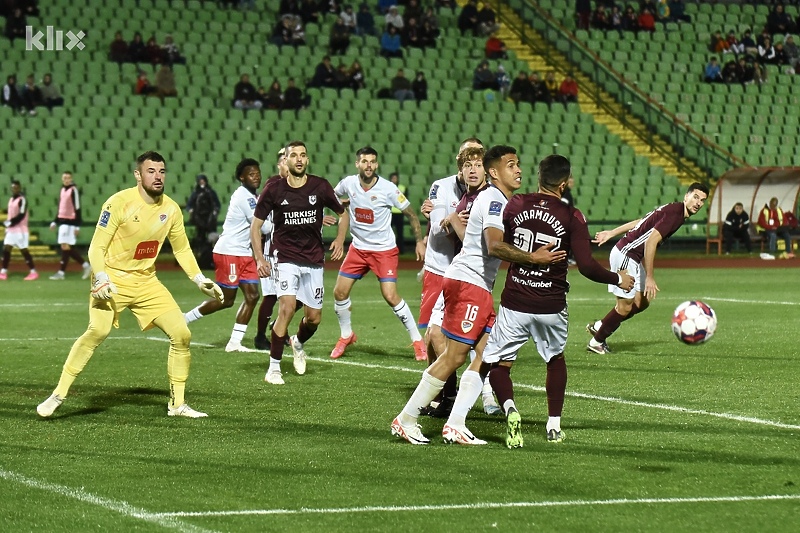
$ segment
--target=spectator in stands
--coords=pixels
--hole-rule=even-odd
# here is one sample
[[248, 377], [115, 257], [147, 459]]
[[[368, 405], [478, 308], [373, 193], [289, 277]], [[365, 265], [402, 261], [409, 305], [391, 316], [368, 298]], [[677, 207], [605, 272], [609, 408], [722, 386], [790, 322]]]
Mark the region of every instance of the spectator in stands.
[[325, 87], [336, 88], [336, 75], [335, 70], [331, 63], [331, 57], [326, 55], [323, 58], [320, 64], [318, 64], [315, 70], [314, 76], [308, 84], [309, 87]]
[[289, 78], [287, 82], [287, 87], [283, 95], [283, 109], [293, 110], [296, 112], [309, 106], [311, 100], [310, 96], [304, 95], [300, 89], [296, 87], [294, 78]]
[[179, 47], [175, 44], [172, 36], [168, 34], [165, 38], [165, 42], [162, 46], [162, 56], [165, 63], [171, 67], [175, 64], [186, 65], [186, 59], [180, 53]]
[[474, 71], [473, 76], [472, 88], [475, 90], [484, 90], [488, 89], [493, 90], [498, 90], [497, 81], [495, 76], [490, 69], [488, 61], [485, 60], [480, 62]]
[[420, 31], [420, 41], [423, 48], [435, 48], [437, 39], [440, 33], [438, 27], [432, 26], [430, 19], [426, 18], [423, 22]]
[[44, 75], [41, 89], [42, 102], [44, 106], [51, 110], [53, 107], [64, 106], [64, 100], [57, 85], [52, 82], [52, 77], [50, 73]]
[[418, 104], [421, 101], [428, 99], [428, 90], [427, 81], [423, 72], [422, 71], [418, 71], [414, 80], [412, 83], [412, 90], [414, 94], [414, 97]]
[[132, 41], [128, 45], [128, 53], [129, 61], [135, 63], [146, 62], [148, 61], [148, 57], [146, 53], [146, 47], [139, 32], [136, 32]]
[[639, 27], [638, 16], [634, 9], [632, 5], [629, 4], [626, 8], [623, 17], [623, 21], [622, 26], [624, 31], [628, 31], [636, 33], [639, 31]]
[[285, 14], [281, 16], [273, 30], [271, 38], [271, 42], [280, 47], [293, 44], [293, 26], [294, 16], [289, 14]]
[[352, 6], [350, 5], [344, 5], [342, 10], [339, 15], [342, 20], [343, 24], [346, 26], [350, 33], [355, 34], [357, 25], [357, 18]]
[[727, 50], [729, 46], [727, 41], [722, 35], [721, 31], [717, 30], [712, 36], [708, 47], [709, 51], [716, 54], [721, 54]]
[[670, 9], [667, 0], [659, 0], [656, 6], [656, 10], [654, 13], [658, 21], [664, 23], [671, 22], [670, 13]]
[[437, 16], [434, 10], [430, 5], [425, 10], [423, 15], [421, 19], [421, 24], [424, 25], [426, 21], [429, 23], [429, 27], [436, 32], [438, 37], [440, 29], [439, 21]]
[[297, 9], [298, 11], [291, 14], [299, 15], [303, 24], [318, 24], [321, 16], [320, 13], [320, 4], [315, 0], [302, 0], [302, 1]]
[[500, 98], [504, 100], [508, 94], [510, 87], [511, 81], [503, 65], [501, 63], [497, 68], [495, 75], [498, 88], [500, 94]]
[[139, 70], [136, 84], [134, 89], [134, 93], [139, 95], [146, 96], [153, 94], [157, 91], [157, 88], [151, 85], [147, 76], [147, 72], [143, 70]]
[[251, 109], [262, 109], [263, 105], [261, 101], [259, 100], [256, 88], [251, 83], [248, 74], [242, 74], [239, 82], [235, 85], [234, 90], [233, 105], [236, 109], [240, 109], [245, 111]]
[[771, 40], [771, 35], [767, 30], [765, 27], [760, 34], [756, 37], [756, 43], [757, 47], [759, 46], [763, 46], [766, 38]]
[[691, 16], [685, 13], [685, 4], [683, 0], [669, 0], [668, 5], [669, 5], [670, 15], [671, 20], [678, 23], [682, 22], [691, 23]]
[[146, 54], [148, 62], [155, 66], [163, 63], [163, 52], [162, 48], [158, 44], [155, 37], [151, 37], [147, 42], [145, 49]]
[[769, 205], [765, 205], [759, 214], [758, 225], [763, 231], [768, 241], [768, 249], [770, 254], [776, 254], [777, 250], [777, 240], [778, 234], [785, 241], [785, 250], [781, 257], [786, 258], [793, 258], [794, 256], [791, 244], [791, 237], [785, 219], [783, 210], [778, 205], [778, 199], [774, 197], [769, 200]]
[[190, 223], [196, 230], [191, 242], [192, 249], [196, 256], [201, 267], [208, 268], [209, 263], [213, 266], [213, 262], [211, 254], [212, 246], [211, 241], [216, 239], [211, 235], [217, 231], [218, 217], [221, 206], [218, 195], [211, 186], [206, 175], [201, 174], [196, 177], [196, 185], [185, 204], [190, 217]]
[[606, 30], [610, 28], [608, 18], [608, 14], [606, 10], [605, 4], [598, 3], [592, 16], [591, 24], [592, 28], [602, 30]]
[[406, 25], [401, 33], [401, 42], [404, 47], [424, 48], [421, 38], [421, 29], [418, 24], [416, 18], [408, 17]]
[[281, 16], [287, 14], [298, 15], [302, 15], [302, 5], [300, 0], [281, 0], [279, 6], [279, 13]]
[[336, 69], [335, 73], [336, 85], [337, 89], [350, 88], [350, 78], [347, 66], [343, 63], [339, 63], [338, 67]]
[[407, 22], [411, 18], [417, 19], [417, 23], [421, 25], [421, 21], [423, 17], [423, 10], [420, 5], [419, 0], [407, 0], [405, 4], [405, 8], [403, 12], [403, 19]]
[[507, 59], [508, 55], [506, 51], [506, 45], [498, 36], [496, 32], [495, 32], [490, 35], [485, 44], [485, 57], [488, 59]]
[[773, 62], [773, 64], [780, 66], [783, 65], [788, 64], [787, 56], [785, 52], [783, 42], [776, 42], [773, 47], [775, 56]]
[[19, 8], [15, 8], [12, 14], [6, 18], [5, 35], [8, 39], [12, 41], [17, 38], [24, 39], [26, 38], [26, 33], [27, 19], [25, 13]]
[[43, 105], [43, 101], [41, 91], [35, 82], [34, 74], [29, 74], [26, 78], [26, 82], [22, 89], [21, 93], [22, 103], [23, 107], [27, 109], [29, 114], [33, 116], [37, 114], [36, 107]]
[[545, 76], [544, 82], [550, 94], [551, 100], [556, 100], [558, 96], [560, 85], [555, 79], [555, 75], [553, 71], [549, 71]]
[[538, 72], [532, 72], [529, 77], [529, 81], [531, 89], [530, 97], [530, 101], [533, 105], [537, 102], [545, 103], [549, 106], [552, 102], [551, 94], [544, 80], [541, 80]]
[[355, 60], [351, 65], [348, 71], [349, 81], [349, 87], [353, 89], [356, 92], [361, 89], [365, 88], [365, 75], [362, 67], [359, 61]]
[[532, 98], [532, 87], [528, 76], [524, 71], [520, 71], [517, 77], [512, 82], [509, 91], [509, 96], [515, 103], [519, 104], [519, 102], [531, 102]]
[[407, 100], [415, 99], [415, 95], [413, 91], [411, 82], [405, 77], [403, 69], [398, 69], [396, 76], [391, 81], [391, 92], [394, 98], [400, 101], [401, 103]]
[[638, 25], [640, 30], [645, 31], [652, 33], [655, 32], [655, 18], [652, 11], [647, 8], [643, 8], [638, 18]]
[[129, 54], [128, 45], [124, 40], [121, 32], [116, 32], [114, 39], [110, 45], [109, 50], [109, 59], [120, 64], [130, 61]]
[[24, 113], [24, 109], [22, 106], [22, 99], [18, 90], [15, 75], [8, 76], [6, 85], [3, 87], [2, 100], [2, 104], [11, 108], [15, 112]]
[[758, 76], [756, 69], [756, 64], [751, 56], [740, 56], [738, 60], [738, 67], [737, 69], [738, 81], [744, 85], [754, 83]]
[[372, 36], [376, 35], [375, 21], [368, 4], [365, 3], [360, 6], [358, 14], [356, 16], [356, 33], [361, 36]]
[[656, 0], [640, 0], [639, 5], [640, 3], [640, 10], [639, 8], [640, 13], [646, 9], [650, 11], [654, 16], [657, 11]]
[[329, 42], [329, 55], [343, 55], [346, 53], [350, 43], [350, 37], [351, 31], [345, 24], [343, 18], [339, 16], [331, 28]]
[[591, 6], [591, 0], [576, 0], [575, 9], [578, 29], [589, 30], [592, 11]]
[[402, 31], [405, 25], [404, 19], [402, 15], [400, 15], [396, 6], [392, 5], [389, 9], [388, 13], [385, 16], [385, 24], [384, 26], [387, 30], [390, 26], [394, 26], [399, 33]]
[[762, 67], [762, 71], [766, 74], [766, 69], [762, 66], [769, 64], [776, 64], [776, 53], [774, 48], [771, 43], [771, 39], [767, 36], [763, 41], [763, 43], [758, 46], [758, 61]]
[[378, 0], [378, 13], [384, 15], [388, 13], [390, 8], [395, 4], [395, 0]]
[[174, 74], [171, 67], [163, 63], [156, 75], [156, 94], [162, 101], [166, 97], [177, 97], [177, 92]]
[[741, 40], [741, 44], [744, 48], [744, 53], [753, 56], [757, 55], [758, 51], [758, 46], [751, 36], [751, 29], [746, 29]]
[[577, 83], [570, 74], [567, 74], [559, 87], [559, 100], [566, 106], [569, 102], [577, 103], [578, 99], [578, 87]]
[[497, 22], [495, 13], [487, 3], [483, 3], [481, 10], [477, 13], [478, 27], [478, 34], [482, 36], [490, 35], [496, 32], [500, 29], [500, 25]]
[[478, 35], [478, 15], [477, 0], [468, 0], [468, 2], [462, 9], [458, 17], [457, 23], [462, 35], [470, 31], [474, 35]]
[[722, 69], [722, 74], [723, 82], [728, 84], [733, 83], [739, 82], [739, 71], [736, 59], [731, 59], [725, 63]]
[[744, 46], [739, 40], [736, 36], [734, 29], [729, 31], [726, 41], [727, 40], [728, 47], [725, 53], [732, 53], [738, 55], [744, 53]]
[[401, 40], [396, 28], [390, 24], [381, 37], [381, 46], [380, 55], [384, 57], [396, 57], [403, 58], [403, 52], [401, 46]]
[[784, 39], [784, 50], [786, 61], [795, 72], [797, 71], [797, 63], [800, 58], [800, 50], [794, 42], [792, 34], [787, 34]]
[[608, 16], [608, 26], [610, 30], [618, 31], [620, 34], [623, 30], [623, 14], [620, 10], [620, 7], [615, 4], [611, 7], [611, 11]]
[[744, 210], [744, 205], [738, 201], [727, 215], [722, 228], [724, 248], [726, 255], [730, 254], [734, 241], [740, 241], [743, 245], [749, 254], [751, 251], [751, 245], [749, 233], [749, 216]]
[[295, 48], [298, 46], [306, 44], [305, 37], [305, 33], [304, 24], [301, 17], [294, 15], [291, 20], [293, 25], [292, 28], [292, 44]]
[[796, 28], [794, 23], [789, 15], [785, 12], [783, 4], [779, 3], [774, 6], [767, 19], [766, 29], [771, 35], [780, 34], [784, 34], [794, 32]]
[[721, 83], [724, 81], [722, 75], [722, 71], [721, 67], [718, 62], [717, 57], [711, 57], [709, 63], [706, 65], [704, 73], [704, 81], [708, 83]]

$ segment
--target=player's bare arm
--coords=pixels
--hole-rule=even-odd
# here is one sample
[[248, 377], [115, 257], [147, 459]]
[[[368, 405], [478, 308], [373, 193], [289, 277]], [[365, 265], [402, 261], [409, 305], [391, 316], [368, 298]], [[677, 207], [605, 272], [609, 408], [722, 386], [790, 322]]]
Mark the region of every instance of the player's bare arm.
[[487, 247], [489, 255], [505, 261], [525, 265], [549, 265], [557, 262], [566, 260], [566, 251], [562, 250], [553, 251], [552, 249], [555, 245], [555, 241], [542, 246], [534, 252], [527, 252], [503, 241], [503, 232], [496, 228], [488, 228], [484, 230], [484, 237], [487, 243]]
[[338, 225], [337, 236], [331, 244], [329, 248], [331, 251], [331, 259], [335, 261], [341, 260], [344, 256], [344, 243], [349, 227], [350, 216], [349, 215], [349, 210], [345, 209], [339, 219]]
[[328, 227], [335, 225], [336, 225], [337, 221], [337, 218], [331, 215], [324, 215], [323, 218], [322, 222], [323, 226]]
[[269, 277], [271, 274], [271, 266], [264, 256], [261, 235], [261, 228], [265, 220], [254, 216], [250, 228], [250, 239], [253, 256], [256, 262], [258, 273], [260, 277]]
[[595, 238], [591, 241], [599, 246], [600, 246], [615, 236], [623, 234], [632, 229], [639, 223], [641, 219], [637, 219], [635, 220], [620, 226], [612, 230], [605, 230], [597, 232]]
[[659, 290], [654, 278], [654, 261], [658, 245], [662, 240], [662, 236], [658, 230], [653, 229], [645, 244], [644, 251], [643, 264], [646, 276], [645, 285], [645, 297], [648, 301], [652, 301], [656, 296], [656, 294]]
[[433, 210], [434, 206], [432, 201], [428, 198], [426, 198], [423, 203], [421, 207], [421, 212], [426, 219], [430, 220], [430, 215]]
[[416, 258], [418, 262], [424, 260], [426, 246], [423, 240], [424, 236], [419, 220], [416, 213], [411, 206], [407, 206], [402, 212], [409, 221], [416, 243]]

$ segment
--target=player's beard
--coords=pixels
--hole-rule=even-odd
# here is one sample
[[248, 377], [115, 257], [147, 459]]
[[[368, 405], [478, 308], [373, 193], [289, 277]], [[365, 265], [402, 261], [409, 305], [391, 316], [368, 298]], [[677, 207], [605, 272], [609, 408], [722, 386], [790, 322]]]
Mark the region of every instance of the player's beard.
[[288, 168], [290, 175], [296, 178], [301, 178], [306, 175], [307, 165], [303, 167], [302, 171], [297, 171], [295, 166], [291, 166]]
[[146, 194], [155, 200], [158, 200], [163, 194], [163, 183], [161, 189], [157, 190], [151, 187], [146, 186], [142, 183], [142, 187]]

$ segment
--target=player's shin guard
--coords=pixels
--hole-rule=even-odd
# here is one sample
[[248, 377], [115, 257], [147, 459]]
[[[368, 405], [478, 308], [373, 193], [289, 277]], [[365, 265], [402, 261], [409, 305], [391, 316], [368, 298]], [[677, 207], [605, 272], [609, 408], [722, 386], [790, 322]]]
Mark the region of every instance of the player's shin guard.
[[259, 308], [257, 322], [257, 335], [265, 335], [276, 303], [277, 303], [277, 295], [267, 295], [264, 296]]
[[318, 325], [308, 323], [304, 317], [300, 323], [298, 328], [297, 339], [302, 345], [309, 340], [313, 336], [317, 329]]
[[285, 342], [289, 335], [278, 336], [273, 329], [271, 333], [270, 346], [270, 358], [279, 361], [282, 359], [282, 355], [284, 350]]
[[416, 325], [416, 322], [410, 309], [410, 308], [404, 300], [401, 300], [399, 304], [391, 309], [400, 320], [406, 328], [411, 338], [412, 342], [423, 340]]
[[178, 407], [186, 402], [184, 396], [186, 383], [189, 373], [191, 357], [189, 347], [191, 339], [191, 334], [185, 323], [174, 324], [172, 319], [169, 326], [161, 329], [168, 335], [170, 341], [170, 345], [168, 357], [168, 376], [170, 384], [170, 402], [173, 407]]
[[478, 372], [471, 370], [466, 370], [462, 375], [459, 389], [449, 418], [447, 424], [461, 426], [465, 425], [468, 412], [476, 402], [481, 393], [482, 389], [483, 383]]
[[510, 401], [513, 403], [514, 394], [513, 389], [513, 383], [510, 377], [510, 367], [497, 365], [490, 370], [489, 377], [490, 383], [493, 388], [499, 404], [503, 407], [507, 415], [506, 404]]
[[429, 405], [431, 401], [442, 388], [445, 382], [434, 377], [426, 371], [423, 372], [420, 382], [404, 408], [401, 414], [405, 419], [403, 423], [415, 421], [419, 417], [420, 409]]
[[335, 301], [335, 308], [334, 308], [340, 327], [340, 338], [347, 338], [352, 335], [351, 312], [350, 310], [351, 306], [351, 301], [349, 297], [341, 301]]
[[546, 385], [546, 392], [548, 407], [548, 415], [552, 417], [560, 417], [563, 409], [567, 379], [567, 366], [562, 353], [547, 362]]

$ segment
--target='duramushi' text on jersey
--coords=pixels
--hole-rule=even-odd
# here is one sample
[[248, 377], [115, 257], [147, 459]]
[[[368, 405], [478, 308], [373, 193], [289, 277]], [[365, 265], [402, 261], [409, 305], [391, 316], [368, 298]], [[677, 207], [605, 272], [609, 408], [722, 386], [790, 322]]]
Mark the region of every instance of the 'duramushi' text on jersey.
[[[504, 229], [504, 241], [526, 252], [533, 252], [545, 244], [555, 241], [554, 250], [572, 251], [581, 274], [594, 281], [606, 284], [618, 284], [618, 275], [606, 270], [592, 258], [590, 239], [586, 220], [580, 211], [562, 202], [556, 196], [536, 193], [514, 195], [505, 207], [503, 217]], [[566, 260], [547, 266], [510, 264], [501, 298], [501, 306], [515, 311], [533, 314], [549, 314], [561, 312], [566, 304], [566, 294], [570, 288], [567, 279], [568, 264]]]
[[658, 231], [662, 237], [661, 244], [682, 226], [685, 221], [685, 205], [681, 202], [674, 202], [659, 207], [645, 215], [636, 226], [627, 232], [616, 244], [616, 248], [629, 258], [641, 263], [644, 255], [644, 247], [647, 240], [654, 230]]
[[325, 253], [322, 237], [322, 227], [323, 211], [325, 206], [340, 215], [344, 210], [329, 182], [319, 176], [307, 175], [307, 181], [300, 188], [292, 188], [286, 179], [270, 180], [258, 200], [255, 212], [255, 217], [265, 221], [271, 212], [273, 219], [272, 245], [270, 255], [276, 256], [279, 262], [323, 266]]
[[392, 206], [402, 211], [409, 206], [409, 202], [401, 191], [391, 181], [375, 176], [375, 182], [368, 190], [364, 190], [358, 175], [351, 175], [342, 179], [334, 189], [339, 198], [349, 198], [348, 210], [350, 217], [350, 230], [352, 237], [352, 245], [357, 249], [367, 251], [387, 251], [396, 247], [395, 236], [391, 226]]

